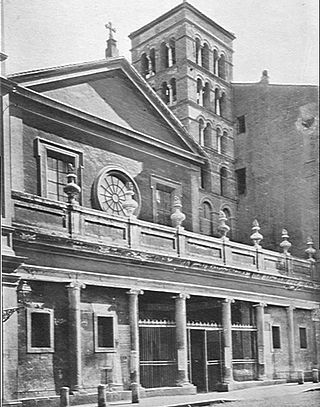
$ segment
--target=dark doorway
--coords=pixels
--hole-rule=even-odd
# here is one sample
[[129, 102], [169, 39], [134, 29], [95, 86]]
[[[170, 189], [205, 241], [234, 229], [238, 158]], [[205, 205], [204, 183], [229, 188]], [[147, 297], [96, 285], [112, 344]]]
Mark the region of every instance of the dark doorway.
[[206, 368], [205, 345], [205, 330], [192, 329], [190, 332], [190, 345], [191, 355], [191, 378], [192, 382], [197, 388], [198, 392], [207, 392], [206, 375]]

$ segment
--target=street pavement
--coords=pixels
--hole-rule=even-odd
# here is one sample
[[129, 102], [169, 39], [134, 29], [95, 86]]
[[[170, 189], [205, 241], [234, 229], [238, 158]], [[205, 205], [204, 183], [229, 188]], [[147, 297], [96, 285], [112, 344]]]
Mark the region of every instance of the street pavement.
[[[132, 405], [139, 407], [176, 407], [209, 406], [217, 404], [226, 403], [231, 407], [320, 407], [320, 383], [308, 383], [302, 384], [290, 383], [267, 386], [261, 386], [222, 393], [217, 392], [183, 396], [167, 396], [142, 398], [139, 403]], [[116, 402], [114, 403], [109, 403], [110, 407], [129, 407], [131, 403]], [[97, 403], [83, 405], [77, 407], [97, 407]]]

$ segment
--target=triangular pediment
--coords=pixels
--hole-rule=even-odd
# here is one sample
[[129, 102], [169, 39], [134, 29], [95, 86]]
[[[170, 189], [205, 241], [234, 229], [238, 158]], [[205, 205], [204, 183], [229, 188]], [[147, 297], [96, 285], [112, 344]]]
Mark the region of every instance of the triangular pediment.
[[56, 101], [89, 114], [95, 117], [115, 124], [124, 128], [138, 132], [169, 145], [196, 155], [203, 155], [201, 149], [197, 144], [187, 133], [180, 122], [164, 104], [150, 87], [131, 65], [122, 57], [115, 60], [98, 61], [95, 63], [78, 65], [78, 70], [76, 65], [68, 67], [53, 68], [36, 72], [12, 76], [13, 80]]

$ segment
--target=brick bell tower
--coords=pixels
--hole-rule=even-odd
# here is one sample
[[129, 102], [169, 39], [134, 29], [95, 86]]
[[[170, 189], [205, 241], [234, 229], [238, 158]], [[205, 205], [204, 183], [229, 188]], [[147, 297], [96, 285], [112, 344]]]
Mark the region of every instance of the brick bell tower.
[[209, 207], [203, 208], [203, 211], [209, 211], [211, 215], [201, 216], [204, 220], [203, 225], [208, 221], [202, 232], [214, 236], [220, 210], [224, 210], [232, 230], [232, 237], [235, 236], [234, 223], [236, 190], [235, 192], [232, 105], [232, 90], [231, 86], [232, 74], [232, 42], [236, 37], [184, 0], [181, 4], [129, 35], [132, 46], [132, 63], [149, 84], [180, 120], [193, 138], [203, 147], [209, 158], [209, 164], [203, 170], [201, 176], [201, 198], [203, 202], [207, 199]]

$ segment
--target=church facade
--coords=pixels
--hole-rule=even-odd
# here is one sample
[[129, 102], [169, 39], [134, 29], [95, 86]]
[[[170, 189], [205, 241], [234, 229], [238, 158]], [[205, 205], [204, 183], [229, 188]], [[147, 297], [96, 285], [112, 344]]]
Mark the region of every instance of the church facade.
[[[133, 65], [117, 55], [114, 38], [109, 39], [106, 60], [21, 73], [1, 79], [3, 123], [1, 130], [3, 161], [2, 176], [3, 328], [4, 403], [12, 405], [58, 405], [61, 388], [70, 392], [72, 400], [78, 404], [96, 400], [97, 386], [102, 385], [108, 400], [138, 400], [143, 397], [228, 390], [250, 385], [295, 381], [303, 374], [306, 380], [318, 380], [320, 344], [319, 282], [312, 239], [307, 240], [305, 258], [291, 256], [290, 235], [279, 222], [279, 251], [263, 248], [264, 230], [259, 223], [259, 213], [254, 213], [246, 231], [238, 221], [239, 187], [236, 181], [234, 139], [235, 135], [232, 75], [232, 41], [235, 37], [185, 2], [171, 11], [132, 34]], [[246, 236], [247, 243], [239, 242], [239, 235]]]

